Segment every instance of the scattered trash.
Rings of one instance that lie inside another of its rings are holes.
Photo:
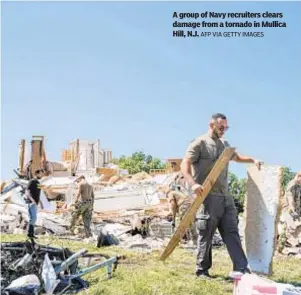
[[[43,264],[42,275],[42,276],[44,283],[44,288],[47,294],[53,294],[54,291],[58,284],[59,284],[60,280],[57,279],[57,276],[50,259],[48,253],[46,253]]]
[[[1,243],[1,294],[10,295],[21,295],[44,294],[50,295],[55,294],[71,294],[79,292],[80,290],[88,288],[88,283],[80,278],[100,268],[107,267],[107,279],[111,278],[114,271],[116,270],[119,260],[126,258],[122,256],[109,257],[105,255],[98,254],[88,254],[86,249],[82,249],[75,253],[71,252],[68,248],[56,248],[35,243],[34,241],[27,241],[25,242]],[[86,268],[79,261],[80,257],[87,258],[97,257],[105,260]]]
[[[104,246],[118,245],[119,243],[119,241],[115,236],[108,233],[105,233],[101,230],[98,236],[97,242],[97,246],[98,248]]]

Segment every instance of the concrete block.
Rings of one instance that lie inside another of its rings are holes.
[[[272,263],[274,252],[276,248],[277,228],[279,220],[281,208],[281,192],[282,170],[281,166],[263,166],[259,171],[255,165],[248,168],[248,172],[247,189],[245,207],[245,237],[244,244],[250,267],[252,271],[268,275],[272,275]]]

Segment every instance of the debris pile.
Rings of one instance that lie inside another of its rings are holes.
[[[175,230],[173,225],[175,216],[170,205],[169,195],[170,189],[177,174],[175,173],[151,176],[144,172],[133,175],[111,175],[107,178],[104,174],[99,177],[95,176],[89,176],[88,181],[93,184],[95,197],[92,221],[93,240],[98,246],[115,245],[129,249],[138,250],[140,244],[143,251],[151,251],[164,246]],[[73,209],[72,205],[76,192],[75,177],[55,177],[49,176],[41,179],[41,201],[45,210],[39,212],[35,230],[35,235],[46,234],[68,237],[71,214]],[[27,206],[23,195],[28,181],[17,178],[11,182],[16,185],[6,186],[1,195],[0,211],[2,215],[2,232],[11,233],[26,233],[28,218]],[[212,243],[217,246],[222,244],[221,238],[217,235]],[[79,223],[75,230],[76,235],[81,235],[83,229]],[[182,242],[188,242],[192,238],[186,235]]]
[[[27,205],[24,199],[24,192],[25,186],[23,183],[23,187],[19,186],[15,187],[11,190],[1,194],[0,200],[1,200],[0,206],[1,220],[1,232],[13,234],[21,234],[26,232],[27,225],[29,220],[28,213]],[[47,210],[39,212],[37,221],[36,226],[36,234],[44,234],[47,232],[50,234],[62,235],[66,234],[67,229],[69,225],[68,219],[64,218],[63,215],[58,213],[55,202],[50,202],[42,191],[41,193],[41,201],[44,205]]]
[[[46,246],[29,241],[24,242],[1,243],[1,294],[12,295],[18,295],[46,294],[72,294],[84,289],[88,288],[88,283],[80,278],[102,267],[106,267],[108,279],[112,277],[112,273],[116,270],[119,260],[125,258],[121,256],[110,257],[99,253],[93,254],[89,254],[86,249],[82,249],[78,252],[74,253],[67,248],[57,248]],[[91,258],[97,258],[96,261],[100,259],[104,260],[90,266]],[[81,258],[88,258],[87,263],[81,263]]]

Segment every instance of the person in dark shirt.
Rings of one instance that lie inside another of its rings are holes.
[[[27,188],[26,195],[28,202],[28,210],[29,218],[28,235],[26,235],[30,238],[35,238],[34,233],[34,226],[37,220],[38,203],[39,204],[40,203],[42,209],[43,209],[43,205],[40,201],[40,185],[39,178],[40,180],[43,174],[42,170],[39,169],[35,171],[35,177],[29,181]]]

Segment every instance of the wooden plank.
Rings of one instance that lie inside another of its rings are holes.
[[[176,231],[170,240],[167,246],[164,250],[160,257],[160,261],[165,261],[167,257],[171,254],[178,244],[185,233],[186,230],[190,225],[193,221],[196,215],[197,211],[202,204],[212,188],[220,174],[226,166],[234,154],[235,152],[235,148],[225,148],[225,149],[217,161],[209,174],[203,184],[204,189],[201,195],[198,195],[187,211],[180,223]]]
[[[96,173],[100,175],[104,174],[105,176],[109,176],[109,177],[114,175],[117,174],[117,170],[115,169],[108,168],[104,167],[99,167],[101,168],[96,168]]]

